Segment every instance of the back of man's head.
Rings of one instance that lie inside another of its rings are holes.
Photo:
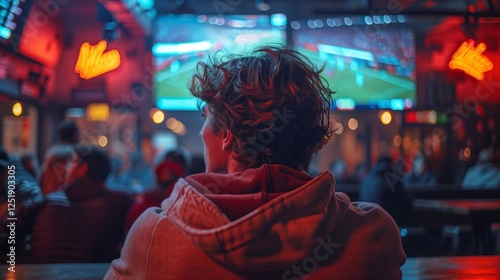
[[[328,83],[320,75],[321,69],[317,69],[306,57],[296,51],[282,47],[264,47],[256,49],[250,56],[214,56],[208,63],[198,63],[198,73],[193,76],[190,89],[194,96],[202,100],[213,115],[212,130],[216,133],[230,131],[236,138],[232,146],[233,156],[244,168],[258,167],[265,163],[282,164],[306,172],[314,153],[321,149],[331,135],[329,127],[329,115],[332,91],[328,87]]]
[[[76,147],[75,151],[78,156],[82,161],[88,165],[88,170],[86,176],[103,181],[104,181],[109,174],[111,170],[111,164],[110,159],[106,152],[102,150],[89,145],[80,145]]]
[[[73,121],[64,121],[59,124],[58,131],[59,140],[66,143],[75,144],[79,142],[79,131],[77,126],[75,122]]]

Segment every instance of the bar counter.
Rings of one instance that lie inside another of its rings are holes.
[[[403,275],[403,279],[500,279],[500,255],[493,256],[474,256],[452,257],[438,257],[408,258],[406,264],[402,267]],[[34,264],[16,265],[15,272],[11,272],[6,269],[10,266],[4,265],[0,266],[1,275],[7,280],[71,280],[84,279],[89,280],[102,279],[105,274],[109,264],[105,263],[97,263],[93,264]]]

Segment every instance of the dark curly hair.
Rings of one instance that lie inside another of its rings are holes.
[[[234,158],[246,168],[255,168],[267,163],[285,165],[295,169],[307,171],[313,155],[325,145],[332,133],[329,127],[329,116],[332,91],[328,88],[328,83],[320,74],[323,68],[317,69],[310,60],[297,51],[281,46],[267,46],[258,48],[249,55],[221,55],[217,53],[210,57],[208,61],[198,63],[197,71],[191,79],[190,90],[194,96],[200,98],[199,107],[205,104],[213,116],[212,129],[216,134],[228,130],[237,138],[233,144]]]

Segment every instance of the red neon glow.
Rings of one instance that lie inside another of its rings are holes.
[[[449,63],[450,69],[459,69],[478,80],[482,80],[484,77],[484,73],[493,69],[493,64],[487,57],[482,54],[486,49],[486,45],[483,43],[478,44],[476,48],[468,42],[463,42],[457,51],[453,54],[452,59]]]
[[[107,46],[107,42],[105,40],[101,40],[97,45],[93,46],[86,42],[82,44],[79,54],[77,62],[75,66],[75,72],[80,74],[80,77],[84,79],[90,79],[115,69],[120,65],[120,53],[116,50],[111,50],[107,52],[104,52]]]
[[[405,115],[405,119],[406,123],[410,123],[412,124],[417,122],[417,118],[416,116],[417,112],[413,111],[409,112],[408,111]]]

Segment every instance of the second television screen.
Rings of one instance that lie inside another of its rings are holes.
[[[333,97],[339,109],[367,108],[376,109],[391,109],[400,110],[413,107],[416,95],[415,66],[415,44],[413,31],[403,27],[395,16],[396,21],[392,25],[392,19],[387,16],[373,16],[376,18],[368,17],[343,17],[332,19],[326,19],[326,25],[320,20],[312,20],[292,23],[294,47],[304,54],[314,63],[320,67],[324,66],[323,76],[329,83],[332,90],[336,92]],[[389,23],[383,23],[384,19],[390,19]]]

